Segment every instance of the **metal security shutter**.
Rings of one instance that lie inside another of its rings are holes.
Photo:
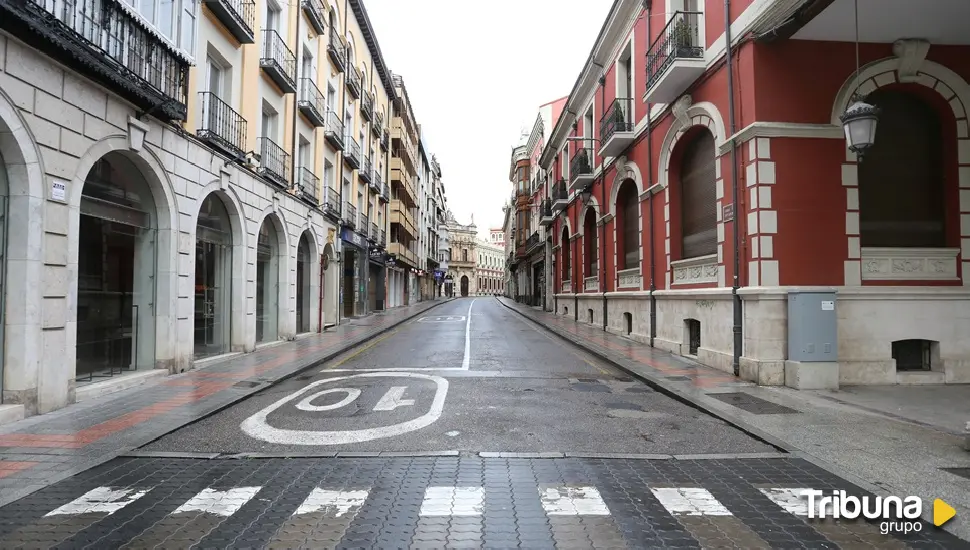
[[[635,182],[626,181],[620,191],[618,202],[622,203],[622,231],[623,269],[629,269],[638,268],[640,260],[639,241],[639,218],[640,214],[639,203]]]
[[[708,132],[704,132],[689,144],[684,154],[681,167],[682,246],[682,259],[709,255],[717,253],[717,242],[715,149],[713,136]]]

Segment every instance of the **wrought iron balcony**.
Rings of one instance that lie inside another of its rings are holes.
[[[260,156],[260,166],[258,172],[263,176],[275,183],[283,187],[289,186],[290,178],[290,155],[281,147],[272,140],[266,137],[258,138],[258,148]]]
[[[382,135],[380,142],[380,146],[383,151],[387,151],[389,147],[390,142],[389,129],[385,128]]]
[[[372,188],[380,195],[382,193],[384,185],[382,176],[379,169],[374,168],[373,172],[373,180],[371,184]]]
[[[553,220],[552,205],[552,201],[549,199],[544,199],[540,205],[540,225],[544,226],[548,226],[552,224]]]
[[[317,34],[321,34],[325,33],[327,20],[326,9],[320,0],[301,0],[301,6],[311,25]]]
[[[328,110],[325,116],[324,137],[336,150],[341,151],[344,147],[344,138],[345,130],[344,125],[336,111]]]
[[[362,211],[359,215],[358,220],[359,233],[366,237],[369,230],[369,217],[365,214]]]
[[[557,214],[566,208],[568,204],[568,193],[565,181],[562,177],[554,185],[552,189],[552,209],[554,214]]]
[[[255,1],[231,0],[203,0],[207,7],[226,28],[234,38],[242,44],[250,44],[255,43],[255,20],[256,6]]]
[[[386,230],[382,229],[380,231],[380,236],[379,243],[381,247],[386,246]]]
[[[382,135],[384,122],[384,116],[382,112],[378,111],[379,112],[375,112],[373,121],[370,128],[372,133],[375,138],[380,139]]]
[[[570,190],[580,190],[593,181],[593,150],[588,147],[582,147],[577,150],[572,159],[570,165]]]
[[[143,112],[150,112],[159,119],[184,121],[187,115],[189,63],[186,54],[176,49],[147,29],[146,25],[117,0],[0,0],[0,28],[49,56],[54,60],[70,67],[123,97]]]
[[[356,207],[350,202],[345,202],[343,206],[342,217],[343,222],[347,227],[354,228],[356,227],[357,211]]]
[[[301,89],[298,104],[301,112],[314,127],[323,127],[326,123],[326,103],[325,98],[311,78],[300,78]]]
[[[331,28],[330,33],[330,37],[327,48],[328,55],[338,72],[342,72],[345,70],[347,63],[347,48],[342,38]]]
[[[346,83],[348,91],[353,98],[358,99],[361,97],[362,83],[362,75],[359,69],[353,66],[349,66],[346,71]]]
[[[260,65],[266,73],[284,93],[293,93],[297,92],[296,83],[296,57],[276,30],[270,29],[263,29],[263,47],[260,60]]]
[[[705,71],[704,44],[699,34],[699,22],[703,16],[703,12],[685,12],[679,11],[674,13],[671,19],[648,49],[646,62],[647,92],[647,100],[654,103],[670,103],[678,97]]]
[[[334,189],[328,186],[325,186],[321,205],[325,215],[335,221],[339,221],[341,218],[341,212],[338,192]]]
[[[389,187],[386,182],[382,184],[380,195],[380,199],[385,202],[389,202],[390,198],[389,191]]]
[[[531,251],[531,249],[539,244],[539,235],[538,231],[534,231],[527,240],[525,244],[525,248],[526,252]]]
[[[346,164],[352,169],[356,169],[360,168],[361,162],[361,152],[360,145],[354,137],[348,135],[344,137],[345,147],[343,153],[343,158]]]
[[[370,227],[369,240],[374,243],[378,242],[380,237],[380,233],[379,228],[377,224],[372,222]]]
[[[358,177],[366,183],[370,184],[373,182],[371,162],[369,158],[364,158],[358,171]]]
[[[198,137],[238,160],[245,156],[245,143],[247,132],[247,121],[214,93],[210,92],[200,92],[199,96],[201,105],[200,127],[196,131]]]
[[[303,166],[300,170],[300,175],[298,184],[301,197],[309,201],[314,205],[318,205],[318,193],[320,180],[315,176],[311,170]]]
[[[375,101],[374,96],[370,92],[366,92],[362,100],[360,109],[362,118],[367,121],[371,121],[373,119],[374,111],[374,105]]]
[[[617,157],[634,141],[634,131],[633,102],[632,98],[616,98],[607,110],[600,122],[600,134],[601,142],[600,155],[606,157]]]

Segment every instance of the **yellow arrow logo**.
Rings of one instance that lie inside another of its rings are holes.
[[[940,527],[955,516],[956,512],[954,508],[942,500],[938,498],[934,500],[933,517],[934,525]]]

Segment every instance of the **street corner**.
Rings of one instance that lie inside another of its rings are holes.
[[[240,424],[240,429],[250,437],[269,443],[285,445],[326,446],[354,444],[401,435],[430,426],[441,417],[449,386],[447,379],[438,376],[412,372],[368,372],[318,380],[289,394],[249,417]]]

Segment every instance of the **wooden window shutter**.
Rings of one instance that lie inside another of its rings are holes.
[[[680,179],[681,183],[682,241],[682,258],[684,259],[717,254],[717,237],[715,147],[713,135],[708,132],[704,132],[688,144],[682,161]]]

